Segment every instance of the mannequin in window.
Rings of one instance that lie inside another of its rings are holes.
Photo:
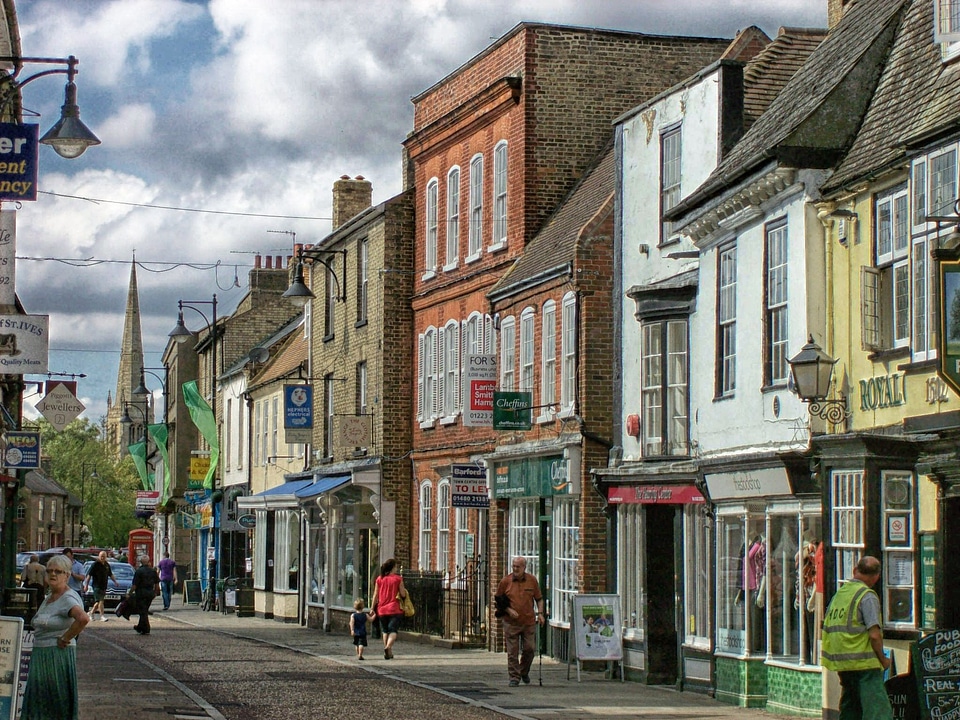
[[[757,534],[751,543],[747,552],[747,560],[745,570],[745,585],[748,589],[747,618],[749,633],[749,650],[754,653],[763,649],[765,629],[764,609],[766,604],[766,546],[764,536]]]
[[[815,621],[814,613],[816,604],[816,571],[815,557],[817,549],[817,542],[810,533],[805,532],[801,546],[796,555],[797,577],[797,597],[794,604],[804,613],[804,623],[806,638],[806,654],[803,661],[811,664],[816,656],[814,652],[819,635],[817,631],[819,625]]]

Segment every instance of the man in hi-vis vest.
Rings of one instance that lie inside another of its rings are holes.
[[[854,569],[853,578],[840,587],[827,608],[823,624],[821,655],[822,666],[838,672],[841,685],[839,712],[840,720],[888,720],[892,718],[892,711],[883,681],[883,673],[891,664],[891,660],[884,655],[879,598],[873,587],[879,579],[881,567],[878,558],[864,555]]]

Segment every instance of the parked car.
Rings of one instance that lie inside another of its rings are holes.
[[[116,583],[112,580],[108,580],[108,586],[105,601],[105,608],[115,608],[131,588],[134,575],[134,570],[129,564],[112,560],[108,561]],[[88,585],[88,589],[83,595],[85,610],[89,610],[93,603],[93,587]],[[94,561],[84,562],[84,573],[86,574]]]

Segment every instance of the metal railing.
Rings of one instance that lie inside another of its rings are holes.
[[[482,647],[486,645],[486,622],[489,604],[488,565],[484,558],[468,560],[464,568],[459,568],[446,589],[444,608],[444,637],[455,640],[465,645]]]

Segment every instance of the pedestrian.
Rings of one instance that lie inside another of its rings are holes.
[[[525,684],[530,684],[529,673],[535,653],[535,624],[543,625],[545,621],[544,603],[538,581],[533,575],[526,573],[527,560],[522,557],[517,557],[512,560],[512,572],[502,579],[497,586],[495,597],[495,603],[502,621],[504,640],[508,663],[509,686],[518,687],[521,681]],[[522,654],[520,647],[522,639]]]
[[[840,587],[827,608],[822,628],[821,661],[823,667],[838,672],[841,688],[839,720],[890,720],[894,716],[883,681],[883,672],[889,668],[892,662],[884,653],[879,598],[873,587],[879,579],[881,570],[880,561],[873,556],[863,556],[853,570],[853,578]]]
[[[71,570],[68,584],[70,588],[77,592],[82,598],[83,584],[86,576],[84,571],[83,564],[74,558],[74,554],[72,548],[65,548],[62,554],[68,558],[71,564]]]
[[[72,571],[72,563],[68,557],[57,555],[48,560],[45,572],[49,593],[41,604],[32,621],[35,632],[20,720],[79,720],[78,685],[76,667],[76,639],[90,619],[84,611],[82,597],[69,587],[68,580]]]
[[[149,607],[157,593],[160,580],[156,570],[150,563],[150,558],[146,555],[140,555],[139,560],[140,565],[135,572],[131,587],[136,606],[136,611],[139,615],[139,620],[134,629],[140,634],[145,635],[150,634]]]
[[[158,564],[163,610],[169,610],[171,601],[173,588],[177,582],[177,567],[175,561],[170,558],[169,552],[164,552],[164,555]]]
[[[373,605],[375,609],[371,614],[379,619],[384,645],[384,659],[393,659],[393,648],[397,638],[400,622],[403,617],[403,613],[398,598],[408,596],[401,576],[396,572],[397,566],[397,561],[391,557],[381,566],[380,575],[376,578]]]
[[[36,592],[34,596],[32,605],[34,609],[38,608],[44,597],[46,589],[46,569],[39,561],[37,554],[32,554],[21,572],[21,583],[23,587],[34,589]]]
[[[84,594],[91,584],[93,588],[93,603],[90,615],[95,620],[99,607],[100,618],[103,623],[107,621],[104,611],[105,598],[108,587],[108,580],[112,580],[116,586],[117,582],[113,574],[105,551],[101,551],[96,561],[92,562],[84,580],[83,590]]]
[[[354,604],[355,612],[351,614],[350,621],[350,631],[353,638],[353,643],[356,647],[358,661],[364,661],[363,650],[368,645],[366,624],[368,620],[372,620],[373,613],[368,613],[364,612],[365,603],[363,599],[357,599]]]

